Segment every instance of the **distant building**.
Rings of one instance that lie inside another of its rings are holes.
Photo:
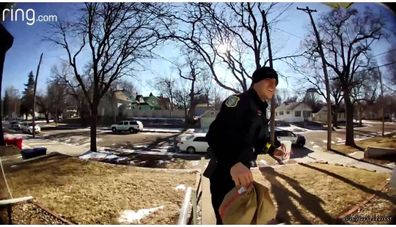
[[[285,103],[279,106],[275,109],[275,118],[278,120],[290,122],[301,122],[305,120],[312,120],[312,108],[307,105],[307,104],[300,102],[295,102],[291,103]]]
[[[327,122],[327,106],[323,106],[317,113],[313,114],[313,120],[319,122]],[[346,116],[345,107],[344,109],[343,107],[338,109],[337,118],[337,122],[342,122],[346,121]]]
[[[209,127],[211,124],[215,119],[219,111],[217,111],[213,108],[211,108],[198,117],[200,121],[201,130],[202,129],[209,129]]]
[[[150,95],[146,97],[136,94],[135,98],[136,99],[132,101],[131,108],[133,110],[144,110],[142,111],[149,110],[166,110],[170,109],[170,102],[169,98],[159,97],[154,96],[151,92]]]

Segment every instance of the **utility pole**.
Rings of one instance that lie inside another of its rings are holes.
[[[385,124],[384,123],[384,102],[383,87],[382,74],[378,66],[378,71],[380,80],[381,96],[381,106],[382,112],[381,110],[382,114],[382,137],[384,137]]]
[[[299,10],[303,11],[309,15],[313,28],[317,41],[318,46],[318,50],[322,60],[323,70],[324,75],[325,79],[326,94],[327,110],[328,110],[327,115],[327,124],[328,128],[327,139],[327,150],[331,150],[331,140],[332,124],[331,107],[330,90],[329,77],[328,77],[326,61],[324,56],[324,52],[322,47],[322,43],[317,29],[312,16],[312,12],[318,12],[315,10],[313,10],[308,7],[304,8],[301,8],[297,7],[297,10]]]
[[[268,55],[270,67],[271,68],[273,69],[273,64],[272,51],[270,38],[269,29],[268,25],[267,16],[264,10],[262,10],[261,13],[262,15],[265,28],[267,42],[268,48]],[[270,113],[271,111],[270,124],[270,140],[272,144],[275,140],[275,95],[274,95],[271,100],[271,106]]]
[[[35,79],[33,95],[33,118],[32,123],[33,131],[32,129],[33,137],[34,139],[35,137],[35,117],[36,101],[36,92],[38,76],[41,63],[42,59],[43,53],[41,53],[39,63],[37,67],[36,75]]]

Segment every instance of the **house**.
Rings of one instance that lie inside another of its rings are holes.
[[[275,118],[278,120],[290,122],[301,122],[307,120],[311,120],[312,118],[312,108],[307,105],[307,104],[300,102],[294,102],[292,103],[285,103],[279,106],[275,109]]]
[[[318,112],[313,114],[312,120],[314,121],[321,122],[327,122],[327,106],[323,106]],[[342,122],[346,120],[346,115],[345,108],[339,108],[337,115],[337,122]],[[333,109],[333,106],[332,107]]]
[[[195,106],[195,111],[194,116],[200,116],[205,113],[209,110],[213,109],[213,107],[209,106],[208,103],[200,103]]]
[[[211,124],[215,119],[218,113],[214,108],[212,108],[206,111],[206,112],[199,116],[200,124],[201,129],[205,129],[205,130],[209,129],[209,128]]]
[[[170,103],[169,99],[162,97],[157,97],[150,93],[150,95],[146,97],[136,94],[135,100],[133,101],[132,102],[131,109],[134,110],[140,110],[144,111],[149,110],[156,110],[169,109]]]
[[[130,98],[124,91],[125,90],[115,90],[117,91],[110,92],[104,96],[104,97],[101,101],[98,108],[98,112],[99,116],[118,116],[119,114],[119,109],[122,108],[126,109],[131,108],[132,102]]]

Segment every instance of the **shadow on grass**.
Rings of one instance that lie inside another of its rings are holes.
[[[325,202],[315,195],[307,191],[295,180],[287,176],[277,172],[272,168],[259,168],[262,174],[271,184],[271,192],[274,194],[275,200],[278,206],[278,210],[277,217],[278,221],[283,222],[287,224],[293,224],[291,219],[291,215],[299,222],[303,224],[311,224],[307,217],[305,217],[293,202],[292,199],[296,200],[299,204],[303,206],[318,218],[327,224],[342,224],[342,222],[333,217],[329,214],[324,209],[321,205]],[[297,193],[297,194],[285,188],[277,178],[280,178],[286,181]]]
[[[311,153],[315,152],[314,151],[306,147],[293,147],[292,149],[292,153],[290,157],[291,159],[296,158],[302,158],[307,156]]]
[[[366,163],[380,167],[392,170],[394,169],[386,166],[371,162],[367,161],[363,159],[356,158],[349,155],[343,153],[337,150],[333,149],[330,150],[335,153],[349,158],[360,162]]]
[[[327,170],[323,169],[313,166],[303,163],[298,163],[301,165],[308,168],[318,171],[333,177],[346,183],[366,193],[371,194],[375,194],[375,193],[380,197],[387,200],[392,201],[392,203],[396,204],[396,198],[393,198],[389,196],[385,193],[376,191],[365,186],[357,183],[349,179]]]

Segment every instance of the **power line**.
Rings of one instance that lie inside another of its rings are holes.
[[[389,50],[379,54],[372,56],[375,57],[391,52],[396,51],[396,47],[395,49]]]
[[[382,67],[394,64],[396,63],[396,61],[395,61],[381,65],[365,69],[358,71],[354,72],[357,73],[358,73],[372,70],[378,68],[378,70],[381,66]]]

